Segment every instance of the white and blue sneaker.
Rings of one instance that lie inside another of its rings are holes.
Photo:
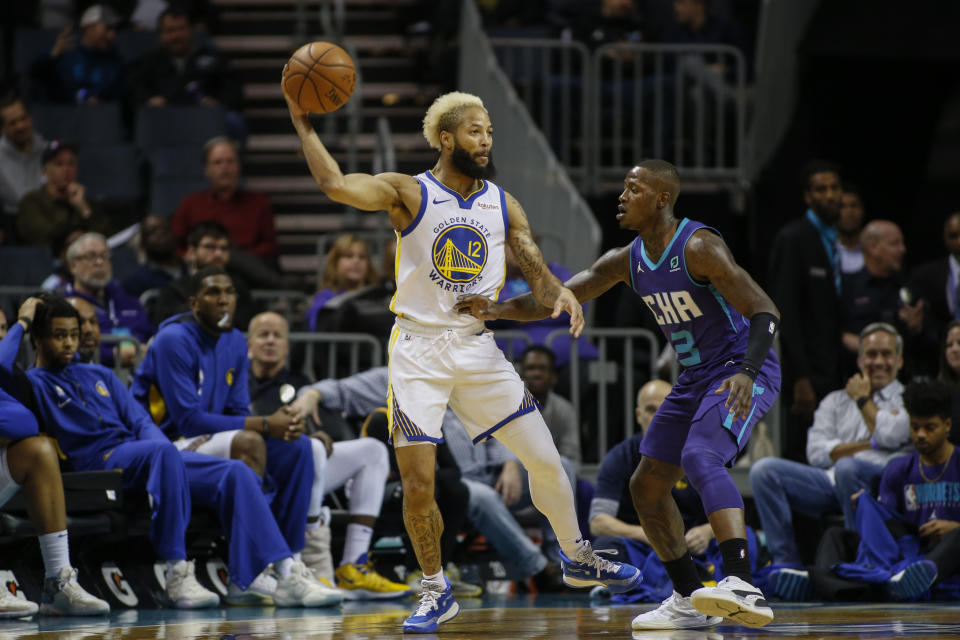
[[[563,581],[567,586],[579,588],[599,585],[607,587],[611,593],[623,593],[634,589],[641,583],[643,578],[641,572],[631,565],[613,562],[596,555],[588,541],[584,540],[579,551],[574,559],[568,558],[561,550],[560,554],[562,559]]]
[[[928,560],[920,560],[907,566],[901,571],[893,575],[887,583],[887,589],[891,599],[898,601],[909,601],[914,600],[924,594],[935,582],[938,572],[936,564]]]
[[[443,582],[422,579],[422,593],[417,609],[404,622],[402,626],[403,632],[418,633],[431,633],[436,631],[439,625],[452,619],[458,615],[460,608],[454,598],[452,586],[445,576]]]

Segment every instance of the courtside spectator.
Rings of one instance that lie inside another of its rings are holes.
[[[831,513],[843,513],[846,529],[855,530],[856,520],[850,496],[863,489],[874,495],[884,467],[891,459],[909,452],[909,418],[903,407],[903,385],[895,378],[903,365],[903,340],[892,325],[875,322],[861,332],[858,365],[862,372],[851,377],[844,388],[828,394],[817,407],[807,443],[808,465],[780,458],[766,457],[752,465],[749,476],[767,545],[775,563],[787,566],[800,566],[801,559],[795,538],[791,510],[818,518]]]
[[[150,321],[157,325],[167,318],[190,310],[189,302],[193,274],[208,267],[228,268],[232,252],[228,231],[221,223],[211,221],[199,224],[191,230],[188,239],[188,248],[185,257],[188,273],[173,281],[161,289],[155,301],[150,306],[149,311]],[[253,302],[248,288],[244,280],[235,272],[228,270],[236,292],[237,298],[235,321],[242,326],[246,326],[254,312]]]
[[[0,206],[5,217],[17,214],[20,199],[28,192],[39,187],[44,181],[42,157],[47,144],[42,136],[34,131],[30,114],[23,102],[17,98],[5,98],[0,101],[0,168]]]
[[[34,65],[32,71],[43,90],[45,99],[54,102],[82,104],[96,104],[102,102],[117,102],[123,99],[125,87],[125,73],[123,60],[114,46],[116,31],[120,18],[109,5],[98,4],[88,7],[82,14],[79,23],[81,33],[79,43],[76,47],[71,27],[65,27],[59,35],[49,56]]]
[[[173,233],[168,218],[153,214],[145,216],[140,225],[140,248],[146,257],[146,262],[142,264],[123,280],[123,286],[127,293],[138,298],[146,291],[152,289],[160,289],[172,282],[189,274],[187,263],[177,254],[176,239]]]
[[[278,255],[273,210],[265,194],[240,188],[240,166],[239,149],[236,142],[226,137],[217,137],[210,140],[204,145],[205,173],[210,185],[209,189],[188,195],[178,206],[171,223],[174,232],[184,249],[189,231],[200,222],[216,221],[228,229],[233,246],[241,251],[266,260],[272,260]]]
[[[109,250],[104,237],[97,233],[86,233],[71,244],[67,251],[67,263],[74,282],[65,286],[64,295],[81,297],[96,307],[100,329],[104,334],[133,335],[144,346],[155,331],[140,302],[126,293],[119,282],[113,279]],[[133,366],[138,351],[131,342],[121,342],[118,346],[120,361],[123,366]],[[107,343],[101,347],[101,363],[111,367],[114,362],[113,350]]]
[[[77,158],[75,145],[62,141],[56,140],[50,143],[42,153],[43,174],[46,179],[45,184],[25,194],[19,203],[17,225],[20,243],[26,245],[50,245],[57,231],[66,226],[82,226],[91,231],[106,233],[110,231],[109,219],[99,206],[87,200],[85,187],[77,182]]]

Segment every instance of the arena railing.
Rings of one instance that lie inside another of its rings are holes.
[[[746,67],[743,54],[732,46],[631,43],[605,45],[589,54],[581,43],[546,39],[494,38],[490,40],[500,64],[534,119],[581,188],[592,193],[620,186],[625,174],[639,158],[656,157],[674,162],[686,180],[708,184],[723,184],[732,190],[742,190],[745,183],[744,154],[746,135]]]
[[[348,349],[348,366],[346,371],[342,370],[336,348],[327,349],[325,373],[322,378],[336,378],[361,372],[371,367],[381,366],[385,365],[383,342],[372,335],[360,333],[330,333],[294,332],[289,335],[291,345],[305,344],[304,372],[312,378],[315,370],[316,350],[318,345],[338,346],[343,345]],[[361,360],[362,349],[368,349],[369,360]]]
[[[482,96],[485,106],[491,114],[495,131],[497,165],[502,178],[498,182],[522,203],[533,230],[547,230],[566,239],[563,261],[565,266],[575,272],[590,266],[599,254],[601,242],[601,230],[595,216],[572,181],[565,166],[560,162],[513,86],[497,62],[474,1],[463,0],[461,16],[461,42],[466,43],[459,48],[458,89]],[[559,261],[560,257],[549,245],[542,248],[547,261]]]

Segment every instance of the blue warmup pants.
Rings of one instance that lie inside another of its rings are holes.
[[[262,490],[261,481],[257,474],[244,463],[238,460],[219,458],[191,451],[181,451],[189,482],[190,495],[194,504],[216,510],[229,546],[229,568],[232,580],[242,588],[246,588],[267,565],[292,555],[283,537]]]
[[[231,577],[238,586],[245,589],[268,564],[291,555],[263,494],[259,478],[241,461],[218,458],[190,451],[181,452],[171,443],[150,440],[125,442],[106,454],[103,459],[90,461],[86,469],[122,469],[125,489],[147,491],[152,509],[150,537],[157,554],[167,562],[186,558],[185,531],[191,514],[191,503],[216,509],[229,545],[229,565]]]
[[[302,436],[294,442],[287,442],[273,438],[266,438],[267,464],[267,474],[274,484],[275,494],[270,505],[275,519],[290,550],[298,553],[305,547],[305,531],[307,515],[314,476],[314,464],[309,438]]]
[[[128,490],[147,491],[151,510],[150,539],[157,554],[165,561],[175,561],[186,558],[184,534],[191,514],[191,502],[187,471],[180,453],[172,443],[155,440],[125,442],[102,455],[87,461],[70,460],[78,470],[122,470],[124,488]]]

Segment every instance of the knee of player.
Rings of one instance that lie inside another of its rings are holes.
[[[45,472],[54,470],[59,471],[59,462],[56,449],[51,439],[43,436],[32,436],[23,439],[11,446],[8,455],[12,458],[21,458],[28,462],[28,467],[32,470],[41,470]]]
[[[725,473],[724,462],[718,453],[708,447],[689,446],[684,448],[681,454],[681,466],[684,473],[696,488],[703,481],[719,472]]]
[[[405,503],[412,505],[418,505],[432,501],[434,498],[434,479],[432,475],[416,473],[411,473],[402,478],[403,493]]]
[[[235,434],[231,442],[231,458],[237,459],[248,458],[265,459],[266,455],[266,446],[263,437],[259,434],[249,430],[242,430]]]

